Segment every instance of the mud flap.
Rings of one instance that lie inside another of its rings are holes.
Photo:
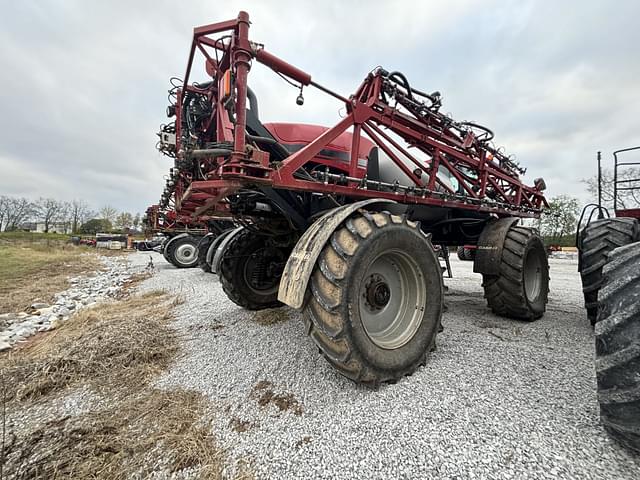
[[[296,309],[301,309],[304,305],[307,285],[316,262],[324,246],[338,226],[360,208],[377,203],[397,203],[391,200],[369,199],[335,208],[328,212],[310,226],[301,237],[294,248],[285,266],[280,283],[278,297],[279,301]]]
[[[478,240],[476,254],[473,267],[473,272],[487,275],[499,275],[499,270],[501,262],[504,243],[509,229],[519,221],[519,218],[511,217],[507,217],[494,220],[487,223],[482,232]]]

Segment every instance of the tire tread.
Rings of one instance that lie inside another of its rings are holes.
[[[604,267],[602,273],[602,287],[599,292],[599,308],[595,326],[596,346],[596,373],[601,416],[601,422],[611,436],[628,448],[640,453],[640,242],[634,242],[616,249],[609,253],[608,262]]]

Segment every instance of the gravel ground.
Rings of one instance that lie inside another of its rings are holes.
[[[142,289],[163,288],[183,294],[186,302],[178,307],[175,327],[184,333],[184,354],[162,379],[160,385],[198,390],[206,394],[219,409],[211,421],[221,445],[229,450],[231,459],[248,461],[258,478],[533,478],[627,479],[640,477],[640,460],[617,446],[599,426],[593,363],[593,336],[584,312],[576,262],[569,259],[551,259],[551,291],[547,314],[538,322],[526,323],[499,318],[490,313],[483,298],[480,276],[472,272],[472,263],[452,259],[455,278],[445,280],[449,287],[443,333],[438,336],[438,346],[425,367],[394,385],[384,386],[375,391],[357,386],[333,372],[304,333],[301,319],[295,311],[284,309],[260,314],[244,311],[227,300],[215,276],[196,269],[176,269],[154,253],[155,275],[144,283]],[[147,264],[149,253],[130,256],[133,263]],[[235,471],[232,460],[227,473]]]

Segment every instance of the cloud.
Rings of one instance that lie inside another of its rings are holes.
[[[424,90],[440,90],[444,96],[444,108],[457,118],[479,121],[496,131],[496,141],[528,168],[529,178],[546,177],[549,196],[566,193],[586,198],[581,179],[595,172],[595,151],[602,150],[606,155],[614,149],[640,143],[634,122],[640,115],[640,64],[633,50],[640,41],[640,33],[633,23],[640,13],[640,3],[620,2],[615,9],[595,0],[584,2],[517,1],[505,2],[394,2],[376,1],[338,2],[252,1],[215,3],[205,0],[183,4],[169,1],[111,2],[75,1],[12,2],[5,6],[0,21],[2,105],[0,120],[0,193],[85,199],[97,208],[105,204],[139,212],[158,199],[170,161],[155,151],[155,132],[163,121],[169,77],[183,77],[192,27],[234,17],[240,9],[248,10],[252,18],[251,36],[275,54],[310,72],[315,80],[346,95],[352,92],[371,69],[378,65],[405,72],[413,84]],[[338,120],[342,105],[310,88],[305,90],[305,108],[295,106],[296,91],[256,62],[249,80],[259,95],[264,120],[332,124]]]

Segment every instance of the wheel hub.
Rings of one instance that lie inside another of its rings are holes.
[[[367,304],[373,310],[380,310],[388,304],[391,296],[391,291],[389,286],[381,275],[373,274],[369,278],[365,287],[365,296]]]
[[[189,244],[184,244],[177,247],[174,254],[177,261],[181,263],[188,263],[193,260],[194,255],[196,250],[194,245]]]

